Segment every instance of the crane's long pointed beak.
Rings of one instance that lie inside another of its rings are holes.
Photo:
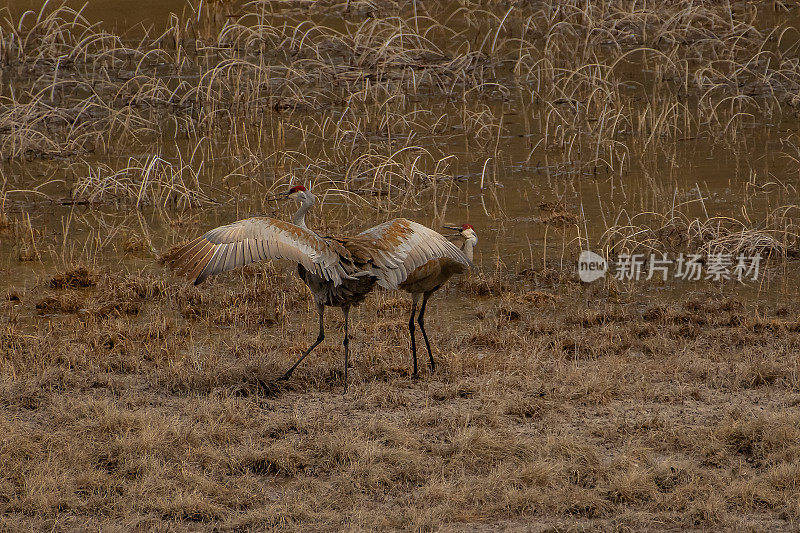
[[[460,232],[462,228],[460,226],[456,226],[444,225],[442,227],[446,229],[448,229]]]
[[[285,193],[278,193],[271,196],[267,196],[265,199],[266,202],[273,201],[285,200],[289,198],[289,193],[283,192]]]

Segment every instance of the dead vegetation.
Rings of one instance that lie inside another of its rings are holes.
[[[386,207],[407,207],[408,196],[454,178],[452,145],[461,145],[459,165],[481,173],[481,189],[487,176],[511,171],[514,164],[506,139],[515,135],[523,140],[516,151],[571,173],[623,172],[677,157],[684,141],[693,139],[735,150],[743,148],[756,116],[767,121],[794,114],[800,78],[790,26],[774,14],[771,3],[581,2],[571,0],[552,4],[533,3],[502,10],[467,2],[453,12],[446,4],[423,2],[412,9],[389,2],[322,2],[295,4],[260,1],[211,6],[184,18],[173,16],[161,33],[152,29],[134,38],[111,33],[64,4],[47,4],[38,12],[6,16],[0,31],[0,61],[6,67],[12,89],[0,96],[0,156],[5,160],[74,159],[99,154],[101,164],[72,172],[67,184],[75,201],[196,205],[208,200],[202,188],[260,173],[270,179],[246,180],[267,187],[286,172],[298,172],[356,195],[381,198]],[[209,160],[231,160],[223,177]],[[163,144],[181,139],[177,153],[162,153]],[[128,146],[136,146],[149,155],[130,159]]]
[[[146,274],[92,273],[95,285],[81,288],[45,283],[8,302],[16,311],[3,325],[1,461],[4,527],[116,527],[263,528],[431,528],[483,523],[619,526],[633,528],[792,527],[800,517],[798,429],[800,316],[796,307],[753,306],[738,298],[702,294],[683,303],[637,306],[635,301],[574,305],[577,288],[547,289],[517,284],[493,297],[458,301],[469,304],[454,315],[434,312],[428,320],[443,364],[438,372],[411,382],[405,306],[380,293],[358,311],[351,393],[342,398],[337,314],[329,316],[331,338],[291,381],[264,392],[256,381],[276,376],[313,335],[310,302],[291,274],[261,266],[205,286],[191,287]],[[58,280],[84,276],[79,269],[56,276]]]
[[[50,280],[49,287],[54,289],[75,288],[82,288],[93,287],[96,283],[97,273],[91,271],[85,266],[79,266],[56,275]]]
[[[613,254],[622,253],[689,252],[707,256],[715,254],[727,254],[734,257],[742,255],[749,257],[759,255],[765,259],[800,258],[800,228],[795,214],[800,206],[795,204],[782,206],[769,210],[760,221],[748,213],[748,204],[742,206],[743,217],[723,216],[709,216],[701,198],[696,201],[691,201],[678,205],[663,213],[647,212],[638,213],[626,220],[623,212],[614,225],[608,228],[603,238],[606,248]],[[702,206],[703,215],[693,217],[691,204],[698,204]]]

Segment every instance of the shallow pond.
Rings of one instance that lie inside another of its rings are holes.
[[[800,177],[798,122],[795,97],[800,86],[796,44],[797,8],[778,13],[761,5],[684,9],[675,6],[628,12],[614,1],[583,10],[567,1],[559,9],[545,3],[515,8],[474,4],[330,2],[185,3],[181,0],[89,2],[78,17],[65,8],[48,20],[54,1],[39,14],[39,2],[25,0],[11,5],[4,34],[2,199],[8,223],[0,245],[0,266],[10,286],[32,283],[64,263],[91,262],[112,269],[158,269],[157,253],[206,229],[260,212],[289,218],[289,208],[263,204],[265,195],[298,181],[311,185],[323,202],[312,222],[327,232],[351,232],[393,216],[406,216],[439,229],[443,223],[471,223],[479,233],[478,263],[488,272],[501,266],[513,275],[547,268],[575,272],[578,254],[587,247],[617,261],[620,253],[708,253],[770,255],[757,282],[684,281],[673,277],[665,284],[625,281],[616,288],[671,299],[693,291],[734,291],[752,298],[785,299],[797,295],[797,188]],[[673,15],[670,24],[651,17]]]

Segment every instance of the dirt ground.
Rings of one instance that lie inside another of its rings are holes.
[[[260,265],[197,287],[159,273],[117,274],[77,268],[5,297],[0,376],[0,442],[2,526],[8,530],[243,530],[277,528],[327,531],[393,529],[466,531],[703,530],[796,530],[800,513],[800,385],[798,366],[800,323],[796,306],[748,307],[734,297],[696,293],[682,303],[646,305],[641,296],[607,295],[607,287],[579,285],[554,275],[491,277],[478,273],[455,284],[439,298],[461,310],[443,313],[434,299],[427,321],[439,367],[412,382],[407,325],[408,301],[385,292],[373,296],[355,313],[349,393],[342,395],[341,313],[328,311],[328,338],[288,382],[262,389],[257,382],[277,378],[313,337],[315,322],[307,293],[292,273]],[[605,292],[607,303],[590,303]]]

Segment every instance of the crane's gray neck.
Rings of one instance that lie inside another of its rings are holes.
[[[463,245],[462,250],[464,254],[471,263],[473,260],[473,249],[477,242],[477,238],[470,238],[465,240]]]
[[[315,201],[315,197],[310,191],[306,191],[306,198],[302,201],[300,206],[295,214],[293,218],[293,223],[298,226],[303,228],[308,229],[305,222],[305,216],[308,211],[314,206]]]

